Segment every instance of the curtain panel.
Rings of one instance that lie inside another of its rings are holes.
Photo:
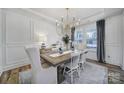
[[[105,40],[105,20],[103,19],[104,20],[100,20],[96,22],[97,28],[97,60],[100,62],[105,62],[105,44],[104,46]]]

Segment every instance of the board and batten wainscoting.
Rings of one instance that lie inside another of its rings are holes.
[[[122,18],[123,22],[123,29],[122,38],[122,42],[123,46],[122,44],[123,50],[123,57],[122,68],[124,71],[124,10],[123,12],[123,20]]]
[[[29,44],[40,44],[40,42],[39,38],[40,38],[39,34],[42,34],[46,36],[47,38],[46,44],[50,45],[57,42],[60,38],[57,34],[56,31],[55,22],[48,20],[49,18],[48,19],[35,13],[32,13],[28,11],[25,9],[18,9],[14,8],[16,9],[0,9],[0,69],[4,71],[22,66],[29,64],[29,61],[27,56],[24,50],[24,46],[28,45]],[[122,35],[124,35],[123,27],[124,23],[124,13],[118,13],[120,14],[112,15],[110,16],[105,18],[106,22],[105,31],[106,31],[105,44],[106,52],[105,50],[106,56],[106,62],[112,64],[120,66],[123,68],[124,68],[124,51],[123,47],[124,43],[124,39]],[[89,52],[86,57],[90,57],[94,59],[96,58],[96,51],[89,51]],[[123,48],[123,53],[122,51]]]
[[[123,29],[124,25],[123,27],[124,23],[123,24],[124,20],[121,20],[124,18],[124,14],[120,13],[118,14],[112,15],[108,17],[105,18],[105,52],[106,58],[105,56],[106,63],[113,64],[113,65],[122,66],[120,67],[124,68],[124,63],[123,56],[124,58],[122,51],[124,47],[122,45],[122,40],[123,42],[124,40],[123,36],[121,35],[124,35],[123,33],[124,33]],[[95,49],[88,49],[87,58],[97,60],[97,55],[96,57],[97,50]],[[80,27],[81,30],[84,31],[85,31],[85,29],[91,24],[87,24],[85,25]],[[121,39],[123,38],[123,40]]]
[[[32,13],[28,13],[25,9],[1,9],[0,12],[0,20],[2,20],[2,24],[0,25],[0,29],[3,28],[0,31],[0,36],[2,32],[3,38],[0,38],[0,66],[2,66],[3,71],[9,70],[15,68],[29,64],[30,64],[29,60],[26,53],[25,52],[24,47],[27,45],[31,44],[35,44],[40,45],[41,43],[39,39],[40,38],[39,34],[41,34],[45,35],[47,39],[46,43],[49,45],[56,42],[55,40],[58,40],[59,36],[57,36],[54,23],[44,18],[40,17],[39,16]]]
[[[120,14],[106,18],[105,34],[105,41],[106,57],[106,62],[110,64],[113,64],[118,66],[122,66],[122,60],[123,62],[122,55],[123,57],[122,51],[123,47],[122,46],[122,39],[123,35],[122,37],[123,27],[123,25],[122,16],[123,18],[122,14]]]
[[[2,73],[2,13],[0,8],[0,77]]]

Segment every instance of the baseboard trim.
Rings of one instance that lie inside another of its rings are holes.
[[[124,70],[124,66],[122,66],[121,69]]]
[[[122,69],[121,67],[117,65],[111,64],[104,62],[106,63],[101,63],[96,60],[87,58],[85,59],[89,62],[91,62],[96,63],[100,65],[104,65],[102,66],[106,65],[104,66],[111,65],[112,67],[116,67]]]
[[[0,65],[0,75],[1,77],[3,70],[2,72],[2,67]]]
[[[4,66],[3,68],[3,72],[6,71],[14,69],[20,67],[31,64],[27,62],[23,62],[21,63],[20,61],[20,63],[8,65],[9,66]]]
[[[2,71],[0,71],[0,77],[2,75]]]

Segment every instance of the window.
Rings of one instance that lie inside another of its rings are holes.
[[[96,48],[97,46],[97,35],[96,24],[94,23],[92,24],[90,24],[80,28],[81,29],[76,29],[75,34],[75,40],[78,44],[81,43],[85,46],[83,47],[92,48]]]
[[[86,32],[86,36],[87,36],[86,40],[86,44],[87,48],[96,48],[97,44],[97,36],[96,29],[90,29],[90,30]]]
[[[75,34],[75,39],[77,43],[82,43],[83,41],[83,35],[82,31],[77,31]]]

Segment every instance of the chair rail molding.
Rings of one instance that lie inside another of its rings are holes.
[[[2,49],[3,59],[2,57],[3,61],[2,60],[3,67],[3,71],[9,70],[15,68],[25,65],[29,64],[29,61],[26,55],[24,50],[24,46],[30,43],[31,42],[30,38],[31,40],[30,33],[31,29],[30,24],[30,17],[25,16],[18,13],[9,11],[5,9],[5,11],[3,8],[2,19],[2,28],[3,38],[2,42],[3,40],[3,45]]]
[[[37,12],[32,10],[33,9],[24,8],[20,8],[23,10],[27,12],[29,12],[41,17],[42,18],[44,18],[54,23],[56,22],[56,19],[53,18],[43,14]]]
[[[37,41],[37,33],[43,33],[47,34],[49,30],[51,32],[48,37],[50,39],[54,37],[49,37],[53,35],[50,35],[55,33],[55,29],[54,25],[46,21],[40,17],[40,18],[37,16],[33,17],[27,13],[26,14],[26,10],[24,13],[24,9],[14,9],[15,10],[9,9],[0,9],[2,10],[1,14],[2,26],[2,31],[0,33],[2,33],[2,39],[0,43],[0,51],[2,51],[2,56],[0,54],[0,58],[2,57],[2,70],[4,71],[16,68],[22,66],[30,64],[29,61],[27,54],[26,55],[24,47],[28,45],[34,44],[37,45],[41,45],[41,42],[39,41]],[[47,43],[53,42],[51,43],[55,42],[53,38],[53,40]],[[54,38],[58,38],[58,37],[54,35],[55,36]],[[21,11],[23,10],[23,12]],[[49,29],[48,27],[49,25]]]
[[[123,12],[123,20],[122,18],[123,22],[123,27],[122,38],[122,42],[123,40],[122,45],[123,49],[121,50],[123,50],[123,54],[121,55],[123,55],[123,59],[121,68],[124,70],[124,9]]]
[[[2,13],[0,8],[0,76],[2,72],[2,28],[1,30],[2,26]]]

